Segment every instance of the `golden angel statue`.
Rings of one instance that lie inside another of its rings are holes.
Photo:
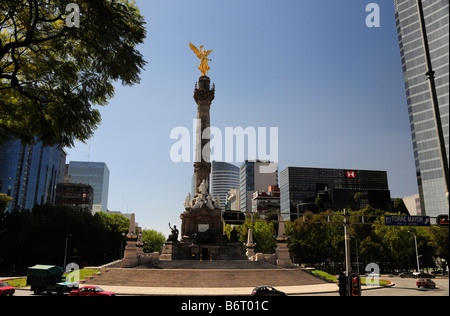
[[[206,76],[211,68],[208,65],[208,61],[212,61],[212,60],[207,58],[208,56],[213,50],[203,50],[203,45],[200,46],[200,50],[195,47],[190,41],[189,43],[190,47],[196,55],[201,61],[200,66],[197,68],[201,71],[202,75],[202,76]]]

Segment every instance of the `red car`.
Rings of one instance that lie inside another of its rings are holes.
[[[433,290],[436,286],[435,282],[434,282],[430,279],[421,279],[417,281],[416,284],[418,288],[422,287],[427,288],[433,288]]]
[[[70,292],[69,296],[115,296],[114,292],[105,291],[99,287],[97,286],[85,286],[81,288]]]
[[[15,291],[14,287],[11,286],[5,282],[0,282],[0,296],[6,295],[7,296],[12,296],[15,292]]]

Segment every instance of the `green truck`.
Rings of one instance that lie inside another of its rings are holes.
[[[64,272],[63,268],[58,266],[52,265],[35,265],[27,269],[27,286],[30,286],[34,294],[40,294],[44,292],[51,293],[56,293],[61,296],[64,293],[68,293],[73,290],[77,290],[79,287],[78,283],[69,282],[65,282],[65,277],[63,277]]]

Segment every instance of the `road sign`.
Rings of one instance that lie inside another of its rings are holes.
[[[437,222],[440,227],[449,227],[449,216],[447,215],[439,215],[437,218]]]
[[[430,217],[428,216],[420,216],[398,215],[386,215],[384,216],[385,220],[385,225],[388,226],[430,226]]]

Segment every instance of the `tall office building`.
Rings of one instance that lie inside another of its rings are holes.
[[[92,212],[95,213],[100,211],[107,212],[107,207],[109,184],[109,180],[110,172],[105,162],[90,162],[70,161],[68,172],[72,183],[82,183],[91,185],[94,190]]]
[[[56,184],[63,181],[66,153],[57,146],[48,147],[39,142],[33,145],[27,145],[18,140],[11,140],[0,146],[0,193],[8,194],[13,200],[9,205],[7,211],[20,211],[24,209],[31,209],[37,204],[54,204],[56,195]]]
[[[422,208],[422,215],[435,216],[449,213],[445,196],[445,186],[441,164],[429,86],[426,75],[427,70],[416,0],[395,0],[396,13],[395,13],[402,65],[403,70],[415,161],[420,200]],[[438,101],[445,141],[445,146],[448,158],[449,148],[449,1],[439,0],[434,1],[422,0],[432,66],[435,73],[435,78]]]
[[[210,181],[211,192],[214,198],[220,198],[220,203],[221,209],[225,210],[226,201],[226,197],[228,193],[231,189],[239,189],[240,172],[240,168],[232,164],[223,162],[212,161]]]
[[[267,190],[268,187],[272,185],[278,185],[278,165],[272,162],[256,160],[251,161],[247,160],[240,166],[240,212],[252,212],[252,200],[254,192],[260,190]]]
[[[289,167],[280,172],[280,203],[281,213],[291,213],[290,216],[283,216],[287,219],[295,220],[303,213],[307,211],[316,213],[328,210],[339,211],[349,207],[357,210],[362,209],[369,205],[387,211],[390,209],[391,199],[387,175],[387,171],[331,169],[295,167]]]

